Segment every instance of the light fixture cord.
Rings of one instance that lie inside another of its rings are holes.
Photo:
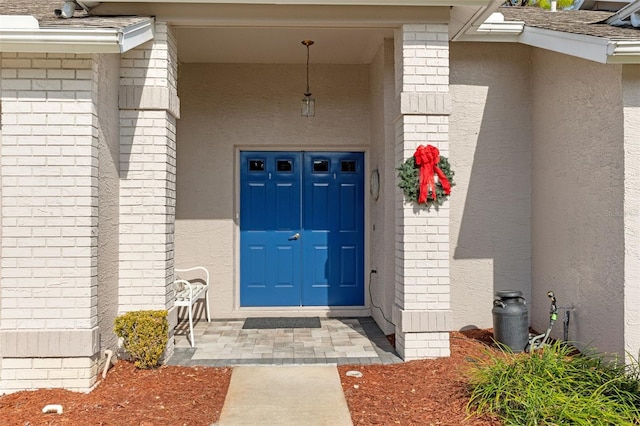
[[[309,44],[306,44],[307,52],[306,71],[306,91],[305,96],[309,96],[311,95],[309,87],[309,59],[310,55],[309,50]]]

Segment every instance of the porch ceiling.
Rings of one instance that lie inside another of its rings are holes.
[[[431,3],[421,1],[422,6],[397,5],[359,6],[349,3],[342,5],[297,4],[289,3],[268,4],[210,3],[174,2],[134,3],[103,3],[90,11],[96,15],[125,14],[155,16],[158,21],[165,21],[177,29],[179,58],[181,62],[230,63],[303,63],[306,59],[306,50],[299,43],[306,38],[316,42],[311,49],[311,63],[356,64],[369,63],[385,37],[393,37],[394,28],[407,23],[449,23],[451,19],[451,8],[447,6],[423,6]],[[476,11],[479,7],[465,6],[465,10]]]
[[[369,28],[365,29],[349,28],[204,28],[182,27],[177,30],[179,58],[181,62],[220,63],[304,63],[306,59],[306,50],[301,41],[307,39],[315,40],[315,44],[310,49],[311,63],[340,64],[365,64],[370,62],[384,39],[393,37],[393,28]]]

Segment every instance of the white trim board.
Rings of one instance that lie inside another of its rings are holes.
[[[518,38],[518,42],[528,45],[601,63],[631,64],[640,63],[640,40],[616,40],[586,35],[567,33],[530,27],[526,27]]]
[[[79,28],[0,28],[0,52],[39,52],[62,53],[123,53],[138,46],[154,38],[154,17],[142,22],[119,29]]]
[[[502,42],[519,43],[580,58],[602,63],[625,64],[640,64],[640,34],[637,40],[620,40],[532,27],[527,27],[524,22],[516,21],[493,22],[489,21],[481,25],[477,32],[464,34],[458,41],[482,42]]]
[[[525,27],[523,31],[518,38],[518,41],[523,44],[573,56],[605,64],[610,53],[610,42],[606,39],[592,36],[568,33],[530,27]]]

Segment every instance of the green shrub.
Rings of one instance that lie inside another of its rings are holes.
[[[531,354],[513,354],[491,355],[488,361],[479,363],[474,369],[470,381],[471,395],[467,410],[478,415],[488,413],[500,416],[506,425],[640,425],[640,379],[637,360],[626,365],[607,361],[600,355],[571,355],[572,349],[558,342],[549,347]]]
[[[135,311],[129,312],[120,316],[115,319],[115,323],[114,330],[117,336],[123,339],[123,345],[125,350],[131,357],[136,367],[144,369],[153,368],[159,365],[160,359],[166,347],[168,340],[168,323],[166,310],[160,310],[158,311]]]

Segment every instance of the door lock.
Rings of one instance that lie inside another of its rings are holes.
[[[298,233],[297,233],[287,239],[290,241],[293,240],[298,240],[300,238],[300,234]]]

